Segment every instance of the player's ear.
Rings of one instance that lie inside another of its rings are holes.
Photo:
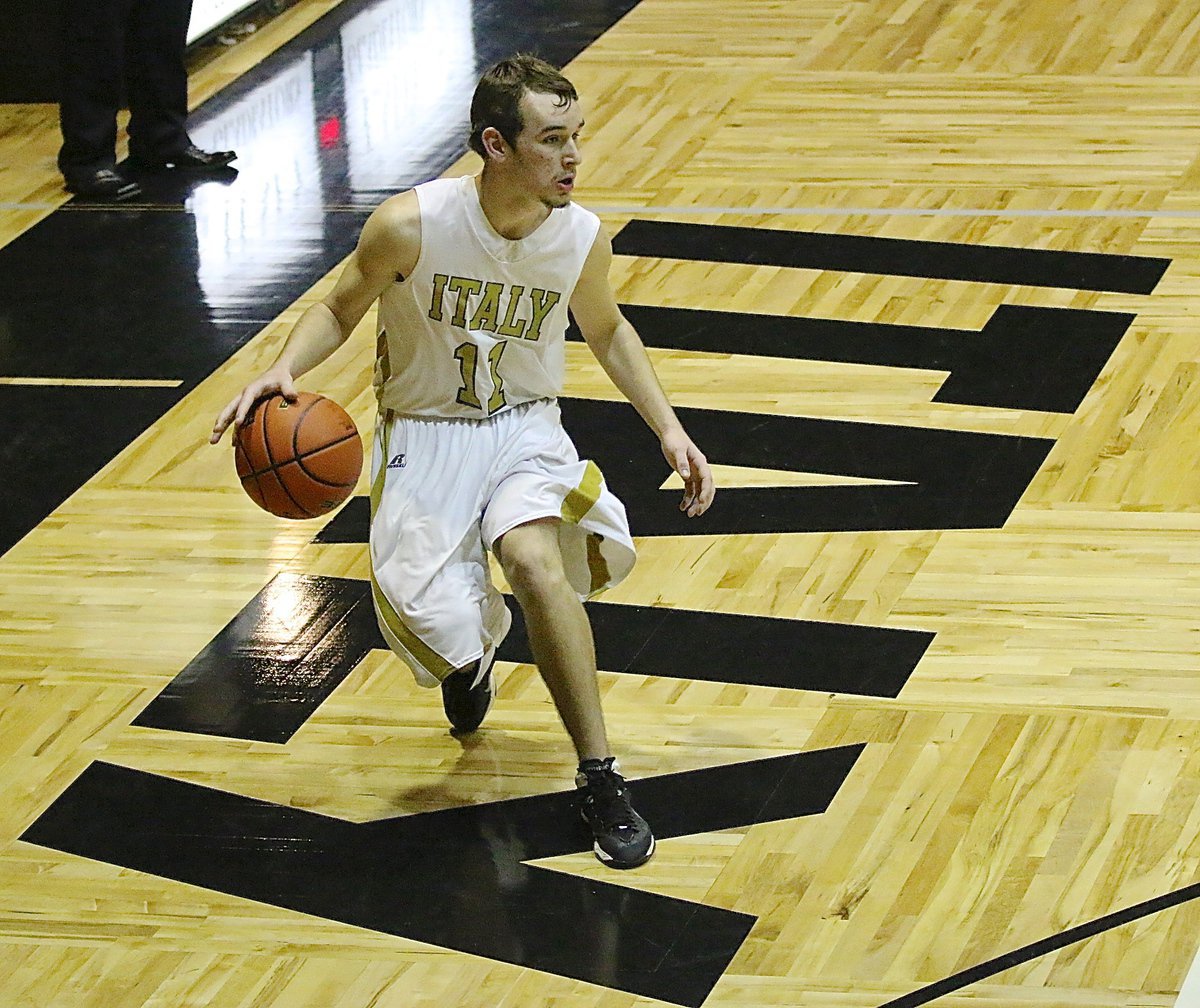
[[[496,127],[490,126],[483,129],[480,138],[487,157],[491,159],[502,160],[509,154],[510,148],[500,131]]]

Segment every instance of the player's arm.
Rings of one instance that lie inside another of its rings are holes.
[[[685,492],[680,507],[691,517],[704,513],[712,502],[715,490],[709,464],[682,427],[659,382],[641,340],[633,326],[621,313],[608,279],[612,256],[612,243],[602,228],[590,251],[571,299],[570,308],[588,345],[610,378],[659,438],[665,458],[684,480]]]
[[[346,341],[372,304],[399,275],[407,276],[415,266],[420,250],[420,219],[416,194],[412,190],[389,199],[371,214],[331,293],[304,311],[272,366],[251,382],[219,413],[209,441],[215,444],[232,423],[241,424],[256,400],[279,392],[291,402],[297,397],[293,381],[324,361]]]

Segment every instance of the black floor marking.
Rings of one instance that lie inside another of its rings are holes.
[[[586,605],[594,632],[599,667],[604,670],[673,678],[891,698],[896,698],[935,636],[925,631],[739,615],[671,608],[590,602]],[[514,627],[497,653],[499,658],[512,662],[533,663],[519,606],[510,603]]]
[[[1151,915],[1183,904],[1200,897],[1200,882],[1069,929],[1057,935],[1029,944],[886,1003],[879,1008],[917,1008],[943,996],[1035,959],[1097,935]]]
[[[108,462],[118,452],[155,422],[180,397],[176,388],[122,388],[87,386],[0,385],[0,411],[4,436],[0,441],[0,472],[4,473],[6,498],[0,510],[0,554],[16,543]]]
[[[320,529],[313,541],[318,543],[337,544],[365,544],[369,542],[370,522],[370,500],[364,496],[354,496]]]
[[[1002,527],[1055,443],[1047,439],[724,411],[681,408],[676,411],[691,436],[712,463],[789,471],[803,471],[905,482],[913,485],[807,486],[720,489],[710,510],[699,519],[689,519],[677,510],[681,491],[658,489],[668,472],[657,440],[627,403],[561,398],[564,423],[583,457],[596,460],[610,488],[624,502],[634,536],[678,536],[802,532],[911,530]],[[369,505],[366,498],[353,498],[317,535],[318,542],[366,542],[369,534]]]
[[[617,402],[561,399],[564,422],[582,456],[594,459],[603,471],[608,485],[625,504],[634,534],[643,536],[836,531],[873,531],[1002,527],[1054,444],[1046,439],[701,409],[678,409],[681,421],[710,462],[746,467],[824,473],[907,482],[913,485],[723,488],[704,517],[690,520],[677,509],[681,491],[658,489],[668,472],[657,440],[630,406]]]
[[[629,305],[620,308],[649,347],[948,371],[950,375],[934,397],[935,402],[1066,413],[1076,411],[1135,317],[1127,313],[1071,309],[1000,305],[981,331],[825,319]],[[578,328],[572,323],[567,339],[582,340]]]
[[[634,219],[613,239],[614,252],[624,255],[760,265],[1028,286],[1147,294],[1152,292],[1171,260],[1139,256],[1043,250],[824,233]]]
[[[752,916],[526,865],[529,860],[589,850],[590,844],[569,792],[475,805],[358,824],[97,761],[88,767],[21,837],[25,842],[316,916],[585,981],[693,1008],[703,1003],[756,921]],[[864,747],[849,746],[638,780],[631,786],[638,807],[664,839],[817,814],[826,810]]]
[[[19,268],[21,281],[12,283],[4,300],[10,336],[0,347],[0,375],[79,378],[181,379],[187,391],[262,327],[237,317],[266,318],[282,312],[290,303],[286,278],[278,277],[253,292],[264,315],[249,315],[219,301],[200,282],[201,264],[196,216],[190,213],[99,209],[82,212],[57,211],[0,251],[0,285]],[[292,238],[264,239],[264,254],[283,257]],[[162,185],[189,183],[166,180]]]
[[[368,582],[350,579],[282,574],[273,579],[152,702],[133,723],[137,726],[277,743],[286,743],[371,649],[387,649],[374,618]],[[591,602],[587,607],[594,631],[599,668],[614,672],[869,696],[896,697],[932,641],[932,632]],[[519,606],[510,601],[514,626],[498,651],[501,661],[533,663]]]
[[[164,689],[132,723],[137,726],[278,743],[287,742],[370,650],[385,648],[372,607],[369,582],[335,578],[281,574],[276,576]]]

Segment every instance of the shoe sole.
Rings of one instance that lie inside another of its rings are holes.
[[[640,860],[629,862],[619,862],[601,848],[598,842],[594,843],[593,850],[598,860],[607,867],[621,870],[638,867],[650,860],[656,850],[656,839],[652,836],[650,845],[646,853]]]
[[[656,839],[652,833],[650,846],[644,856],[639,860],[631,862],[619,862],[609,854],[603,850],[598,841],[593,843],[593,851],[598,860],[607,867],[622,869],[638,867],[650,860],[656,850]],[[590,831],[592,825],[581,808],[580,813],[581,818]]]

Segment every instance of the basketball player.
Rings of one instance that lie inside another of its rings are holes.
[[[598,859],[613,867],[633,867],[647,861],[655,848],[651,829],[633,807],[607,740],[599,696],[593,638],[581,600],[621,581],[633,564],[634,550],[624,511],[593,462],[581,461],[561,425],[556,397],[562,389],[568,305],[598,361],[660,439],[665,458],[686,483],[680,508],[693,518],[709,508],[715,491],[707,461],[682,428],[657,380],[640,339],[618,308],[607,278],[613,249],[596,216],[573,203],[583,116],[575,89],[554,67],[531,56],[516,56],[486,70],[473,97],[471,146],[485,160],[481,175],[429,182],[389,199],[373,212],[332,293],[303,314],[275,363],[223,409],[212,431],[213,444],[231,423],[242,423],[256,399],[276,393],[295,398],[294,380],[324,360],[347,339],[374,300],[379,302],[375,384],[380,410],[373,451],[371,553],[375,607],[384,637],[424,686],[440,685],[448,719],[459,734],[477,729],[493,696],[492,659],[511,622],[507,607],[489,577],[486,550],[495,553],[523,612],[535,661],[580,758],[576,782]]]

